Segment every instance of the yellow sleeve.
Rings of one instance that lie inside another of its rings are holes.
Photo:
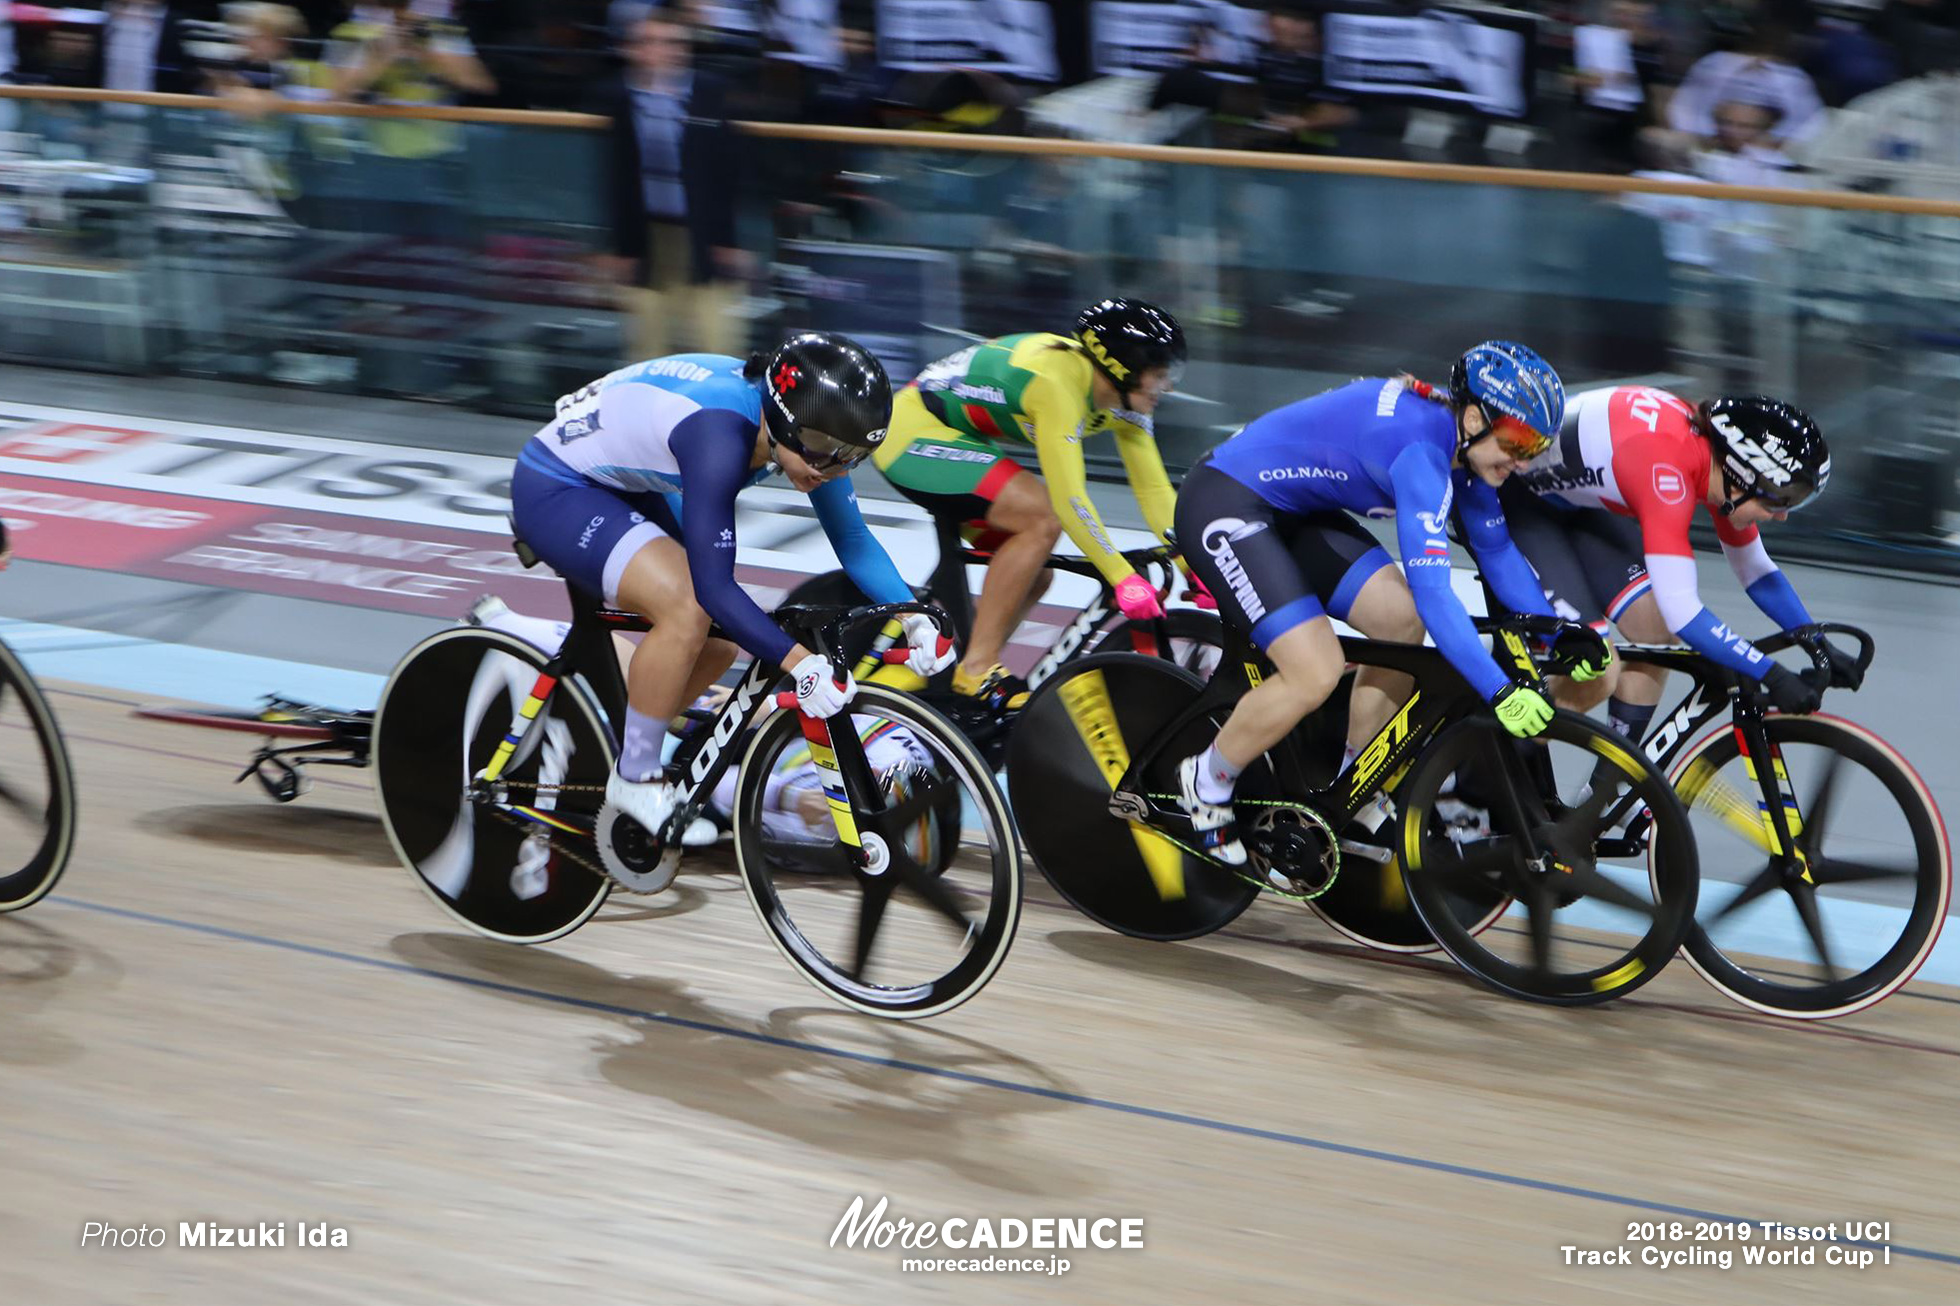
[[[1167,544],[1174,520],[1176,496],[1170,483],[1153,432],[1120,420],[1115,430],[1115,439],[1129,482],[1149,527],[1159,540]]]
[[[1070,392],[1049,375],[1038,375],[1022,390],[1022,411],[1033,426],[1033,441],[1052,507],[1066,534],[1113,586],[1135,573],[1130,564],[1117,550],[1087,492],[1086,470],[1080,442],[1089,411],[1086,396]]]

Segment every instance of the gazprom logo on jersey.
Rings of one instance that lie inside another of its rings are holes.
[[[1263,522],[1247,523],[1242,519],[1228,517],[1215,519],[1206,525],[1201,533],[1201,539],[1206,551],[1216,562],[1229,590],[1236,600],[1250,623],[1256,623],[1266,615],[1266,609],[1236,554],[1232,544],[1266,528]]]
[[[1417,512],[1417,518],[1427,533],[1433,536],[1441,536],[1445,534],[1445,526],[1453,500],[1453,482],[1446,482],[1444,496],[1438,508],[1432,512]]]
[[[1258,474],[1258,481],[1269,482],[1326,479],[1344,483],[1350,479],[1345,470],[1322,467],[1298,466],[1290,467],[1261,469]]]

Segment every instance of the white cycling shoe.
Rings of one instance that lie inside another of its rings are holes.
[[[662,780],[643,782],[626,781],[616,770],[608,775],[605,803],[631,818],[645,829],[650,837],[658,838],[685,793],[680,785]]]
[[[1180,805],[1190,819],[1201,849],[1208,855],[1225,865],[1242,866],[1247,863],[1247,852],[1237,836],[1234,815],[1230,807],[1208,804],[1198,798],[1196,791],[1198,756],[1194,755],[1179,763]]]

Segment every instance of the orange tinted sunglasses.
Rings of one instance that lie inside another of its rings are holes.
[[[1499,416],[1493,424],[1492,433],[1501,448],[1508,454],[1520,460],[1530,460],[1544,453],[1552,444],[1553,438],[1512,417]]]

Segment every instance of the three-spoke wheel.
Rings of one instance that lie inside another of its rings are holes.
[[[1517,997],[1563,1005],[1593,1004],[1624,996],[1653,978],[1681,946],[1692,927],[1698,880],[1696,849],[1685,812],[1665,778],[1609,729],[1562,711],[1543,734],[1529,741],[1513,740],[1491,719],[1473,719],[1454,726],[1425,751],[1400,792],[1404,804],[1400,840],[1406,879],[1416,912],[1445,951],[1491,987]],[[1630,795],[1653,813],[1643,867],[1610,865],[1609,815]],[[1464,902],[1497,903],[1515,900],[1506,917],[1480,934],[1465,924]]]
[[[902,736],[904,756],[879,770],[873,803],[852,805],[841,792],[823,794],[832,819],[853,824],[863,854],[859,858],[835,838],[794,838],[766,816],[791,776],[808,773],[811,751],[794,710],[763,718],[743,758],[731,821],[738,868],[758,916],[785,957],[816,987],[851,1008],[885,1017],[925,1017],[945,1011],[979,992],[1005,959],[1018,924],[1022,894],[1019,850],[1005,806],[986,763],[951,723],[918,700],[873,684],[860,684],[847,719],[862,741]],[[829,722],[832,732],[847,728],[842,714]]]
[[[1798,804],[1784,809],[1795,836],[1795,851],[1785,851],[1763,803],[1758,767],[1738,749],[1737,732],[1723,728],[1698,742],[1678,763],[1674,781],[1691,815],[1708,880],[1687,949],[1691,964],[1711,983],[1743,1005],[1773,1014],[1816,1020],[1866,1009],[1904,985],[1930,956],[1947,912],[1951,890],[1950,851],[1942,822],[1924,783],[1894,750],[1866,729],[1835,717],[1764,717],[1772,774]]]

